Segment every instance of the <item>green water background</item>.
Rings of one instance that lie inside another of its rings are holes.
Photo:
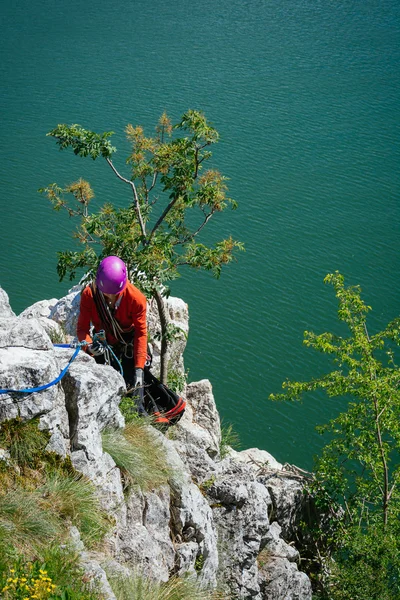
[[[323,284],[324,275],[338,269],[350,284],[361,284],[365,301],[373,307],[369,327],[373,333],[399,314],[399,124],[400,4],[394,0],[284,1],[206,0],[199,4],[180,0],[167,3],[158,0],[105,2],[101,0],[59,2],[18,0],[1,7],[1,77],[0,218],[1,226],[0,281],[16,314],[37,300],[63,296],[72,284],[56,280],[56,250],[71,248],[74,224],[65,216],[53,213],[36,189],[54,182],[64,185],[82,176],[94,185],[96,207],[109,200],[121,205],[126,199],[124,186],[115,179],[105,163],[79,159],[69,152],[60,153],[45,134],[58,123],[79,123],[90,130],[115,130],[116,164],[122,171],[128,148],[123,129],[127,123],[142,124],[149,133],[164,109],[175,120],[190,107],[203,110],[222,135],[214,154],[214,165],[230,178],[230,195],[239,202],[239,210],[217,217],[204,232],[205,244],[229,235],[246,243],[246,252],[215,281],[209,274],[184,273],[171,290],[190,304],[190,335],[184,359],[191,381],[209,377],[223,421],[233,423],[244,447],[259,446],[281,459],[308,468],[322,441],[313,428],[336,414],[344,402],[316,395],[299,404],[273,404],[267,395],[280,389],[282,380],[315,377],[328,369],[327,360],[302,346],[303,330],[343,332],[337,321],[334,291]]]

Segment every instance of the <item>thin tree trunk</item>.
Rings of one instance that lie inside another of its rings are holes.
[[[387,462],[384,450],[379,420],[382,412],[378,413],[378,406],[376,397],[373,398],[375,413],[376,435],[383,468],[383,475],[384,479],[382,503],[383,512],[384,526],[385,528],[387,526],[388,518],[389,490],[389,475]]]
[[[161,349],[160,362],[161,360],[160,369],[160,379],[163,384],[167,384],[168,370],[168,345],[167,338],[168,316],[166,311],[165,306],[164,300],[161,294],[158,290],[154,290],[154,297],[156,301],[160,320],[161,328]]]

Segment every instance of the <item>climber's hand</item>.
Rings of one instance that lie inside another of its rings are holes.
[[[144,373],[143,369],[139,368],[136,368],[135,371],[134,387],[136,388],[139,387],[143,387],[144,379]]]
[[[104,346],[97,341],[94,341],[88,348],[88,352],[93,356],[100,356],[104,354]]]

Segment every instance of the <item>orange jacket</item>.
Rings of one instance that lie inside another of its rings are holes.
[[[134,286],[128,281],[126,287],[118,296],[117,301],[118,305],[114,312],[114,316],[122,328],[127,330],[133,326],[135,330],[134,339],[134,355],[135,367],[140,368],[144,368],[147,355],[147,329],[146,312],[147,304],[146,297]],[[77,324],[77,336],[79,341],[85,341],[93,343],[89,333],[91,323],[97,332],[105,328],[98,315],[90,286],[88,286],[82,291],[80,305],[80,312]],[[117,339],[107,331],[107,341],[112,345],[117,343]]]

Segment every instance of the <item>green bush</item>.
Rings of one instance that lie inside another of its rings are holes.
[[[371,526],[364,533],[356,528],[349,531],[344,544],[340,550],[334,554],[334,560],[330,565],[331,574],[329,582],[329,589],[326,600],[400,600],[400,537],[384,531],[381,527]]]

